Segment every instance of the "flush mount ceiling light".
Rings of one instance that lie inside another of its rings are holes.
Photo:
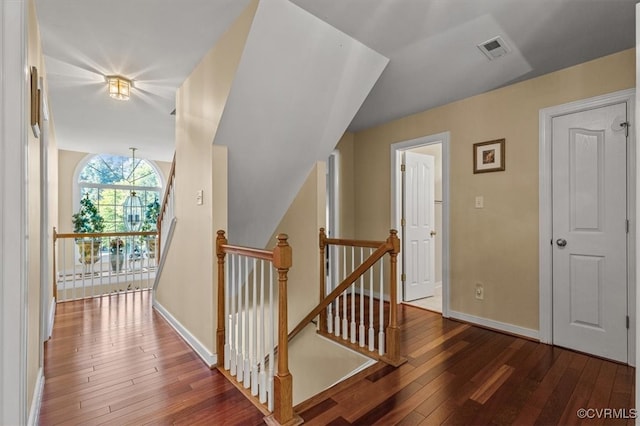
[[[120,76],[107,76],[106,78],[108,85],[108,91],[110,97],[118,100],[128,100],[130,96],[131,81]]]

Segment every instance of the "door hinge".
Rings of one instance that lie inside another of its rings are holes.
[[[626,316],[626,328],[629,329],[630,327],[630,320],[629,316]]]
[[[626,223],[626,232],[628,235],[630,228],[630,222],[627,218]]]
[[[401,274],[401,281],[404,282],[406,281],[406,274],[402,273],[404,274]]]
[[[406,167],[405,164],[402,164],[401,167],[401,172],[405,172],[406,171]]]
[[[406,226],[406,221],[403,217],[401,220],[401,225],[402,227]]]
[[[626,121],[628,122],[624,122],[620,123],[620,126],[625,128],[625,135],[628,139],[629,133],[630,122]]]

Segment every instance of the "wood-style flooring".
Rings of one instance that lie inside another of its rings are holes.
[[[634,424],[632,418],[634,397],[634,369],[617,363],[444,319],[440,315],[402,304],[399,311],[402,334],[402,353],[409,361],[397,369],[379,363],[298,406],[296,410],[309,425],[425,425],[580,424]],[[122,425],[126,424],[249,425],[263,424],[263,415],[217,371],[209,369],[151,306],[151,295],[146,291],[58,304],[52,340],[45,347],[45,386],[39,424]],[[581,420],[577,415],[580,408],[593,409],[587,413],[598,418]]]

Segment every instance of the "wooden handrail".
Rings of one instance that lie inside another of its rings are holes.
[[[176,154],[174,153],[166,187],[163,196],[156,224],[156,228],[158,232],[157,250],[160,255],[162,253],[161,249],[162,239],[162,225],[169,201],[169,196],[175,182]]]
[[[397,366],[406,361],[400,357],[399,348],[400,333],[397,323],[397,256],[400,251],[400,241],[397,235],[397,231],[392,229],[386,241],[362,241],[356,240],[327,238],[324,228],[320,228],[319,237],[320,259],[320,302],[288,335],[289,341],[301,331],[318,315],[320,330],[326,330],[328,321],[326,308],[332,303],[388,252],[390,259],[390,305],[389,322],[386,329],[387,343],[386,355],[382,359],[392,365]],[[326,288],[325,283],[325,251],[327,245],[336,245],[356,247],[368,247],[376,249],[362,264],[348,275],[329,295],[325,295]]]
[[[294,425],[302,423],[302,419],[293,412],[293,379],[288,367],[288,340],[287,336],[288,320],[287,296],[288,272],[292,264],[292,250],[287,241],[289,236],[280,233],[277,237],[278,242],[272,251],[261,249],[232,245],[228,244],[224,230],[218,230],[216,240],[216,255],[218,259],[218,287],[217,291],[218,305],[216,340],[216,347],[218,358],[218,365],[224,365],[225,359],[224,347],[225,343],[226,316],[225,307],[225,258],[227,254],[235,254],[262,260],[271,261],[273,266],[278,271],[278,344],[277,371],[273,377],[274,395],[274,406],[273,414],[264,420],[269,424]]]
[[[357,268],[346,277],[340,285],[339,285],[328,295],[306,316],[299,323],[289,334],[288,339],[290,340],[294,337],[301,331],[333,301],[340,295],[352,284],[388,252],[392,250],[393,246],[386,242],[382,242],[382,244]]]

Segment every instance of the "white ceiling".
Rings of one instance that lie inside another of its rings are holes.
[[[410,114],[632,47],[635,43],[635,0],[291,0],[296,4],[391,60],[349,127],[359,130]],[[174,120],[170,113],[173,109],[175,90],[246,5],[249,0],[109,0],[36,0],[49,86],[49,104],[55,123],[59,148],[88,152],[105,152],[129,155],[128,147],[138,147],[139,156],[159,160],[171,160],[174,148]],[[106,94],[104,75],[121,74],[134,80],[133,98],[126,102],[112,100]],[[475,46],[498,34],[512,47],[512,54],[490,63]]]

